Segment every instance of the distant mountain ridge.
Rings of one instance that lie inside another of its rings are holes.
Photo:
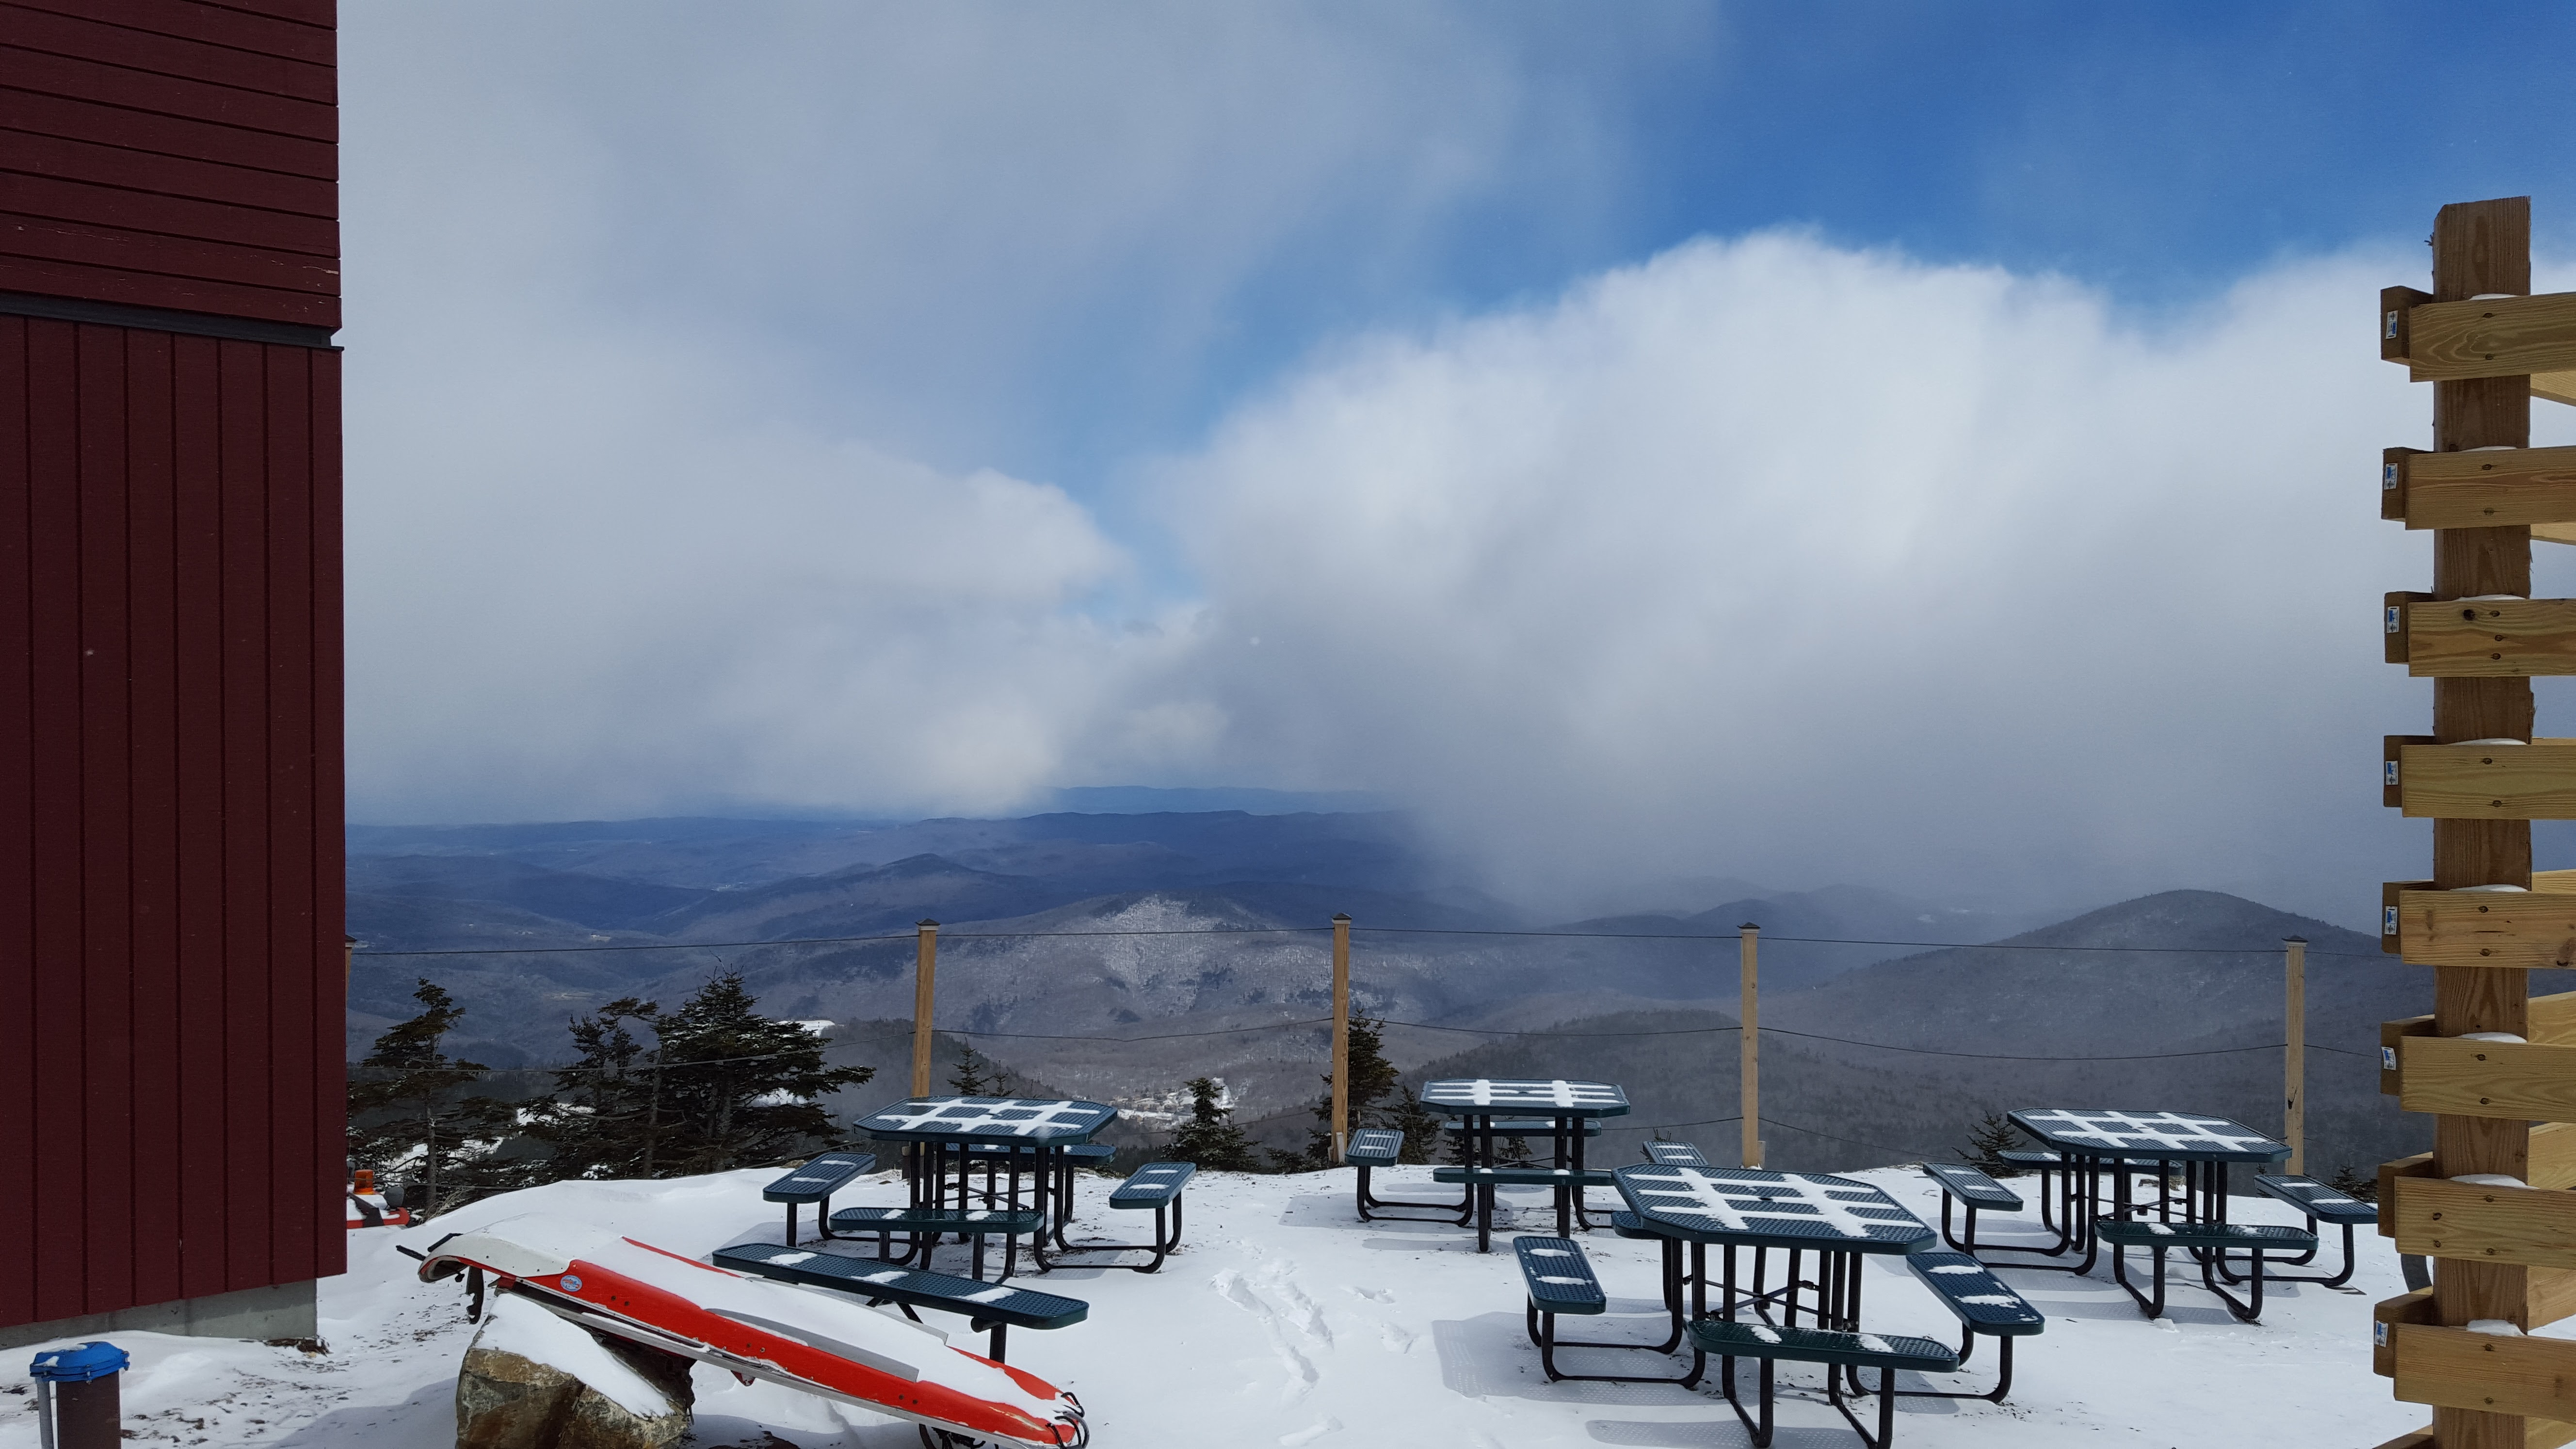
[[[352,1054],[409,1007],[415,977],[438,979],[469,1011],[454,1051],[503,1066],[562,1060],[566,1018],[622,994],[674,1002],[719,968],[741,970],[772,1016],[885,1026],[910,1015],[914,921],[942,921],[937,1023],[1031,1078],[1104,1099],[1170,1089],[1190,1075],[1222,1075],[1264,1130],[1299,1135],[1325,1045],[1331,915],[1354,915],[1354,1005],[1391,1021],[1387,1043],[1398,1065],[1417,1068],[1494,1032],[1544,1031],[1613,1013],[1646,1017],[1734,1010],[1739,925],[1760,924],[1764,1013],[1781,1091],[1827,1133],[1797,1150],[1806,1166],[1848,1165],[1851,1141],[1928,1152],[1959,1117],[2037,1101],[2189,1106],[2260,1115],[2279,1094],[2280,936],[2310,939],[2311,1118],[2323,1141],[2354,1152],[2404,1135],[2365,1058],[2379,1020],[2420,1011],[2425,983],[2363,936],[2216,892],[2173,891],[2047,922],[1931,904],[1863,886],[1745,895],[1689,910],[1535,922],[1450,880],[1414,845],[1400,816],[1165,812],[875,824],[703,820],[354,831],[350,871],[352,928],[366,944],[352,984]],[[1509,1035],[1472,1050],[1479,1069],[1632,1075],[1666,1122],[1725,1117],[1733,1089],[1731,1044],[1704,1034],[1553,1056]],[[2096,1056],[2151,1055],[2157,1064],[2109,1069]],[[2002,1065],[1975,1056],[2084,1058]],[[900,1051],[854,1040],[835,1051]]]

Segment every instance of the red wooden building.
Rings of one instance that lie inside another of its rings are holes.
[[[343,1271],[341,456],[334,0],[0,0],[0,1345],[115,1327],[309,1337],[315,1279]]]

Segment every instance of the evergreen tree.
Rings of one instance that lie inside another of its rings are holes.
[[[448,1058],[439,1043],[464,1015],[444,990],[423,977],[412,995],[424,1008],[421,1014],[382,1033],[352,1076],[349,1092],[348,1150],[354,1163],[386,1172],[409,1166],[415,1154],[433,1215],[475,1190],[476,1167],[495,1139],[509,1131],[516,1117],[510,1105],[482,1092],[469,1092],[488,1070],[480,1063]]]
[[[1386,1125],[1403,1133],[1403,1140],[1399,1150],[1398,1163],[1415,1165],[1432,1163],[1442,1144],[1442,1115],[1423,1104],[1411,1087],[1399,1085],[1397,1103],[1386,1111]]]
[[[1989,1113],[1973,1128],[1965,1150],[1968,1164],[1997,1177],[2018,1174],[2022,1169],[2001,1157],[2000,1152],[2020,1146],[2020,1135],[2004,1115]]]
[[[659,1004],[630,997],[611,1002],[589,1017],[575,1017],[569,1024],[578,1060],[555,1074],[557,1095],[531,1132],[552,1146],[557,1176],[592,1179],[649,1178],[656,1175],[658,1149],[669,1124],[661,1097],[663,1074],[659,1060],[625,1027],[630,1020],[652,1030],[659,1016]]]
[[[962,1096],[996,1096],[996,1081],[986,1073],[993,1065],[989,1058],[984,1057],[969,1043],[961,1043],[961,1053],[947,1082],[951,1090]]]
[[[1382,1053],[1382,1020],[1355,1013],[1349,1023],[1346,1059],[1350,1083],[1347,1101],[1349,1130],[1392,1125],[1375,1105],[1398,1087],[1398,1072]],[[1322,1077],[1326,1090],[1312,1111],[1317,1125],[1310,1132],[1309,1144],[1302,1153],[1280,1154],[1283,1170],[1319,1170],[1340,1165],[1331,1141],[1333,1077],[1328,1073]]]
[[[1231,1109],[1218,1105],[1219,1086],[1213,1078],[1202,1076],[1189,1080],[1184,1086],[1192,1095],[1191,1120],[1174,1131],[1168,1150],[1175,1160],[1191,1162],[1208,1171],[1258,1171],[1254,1149],[1240,1128],[1231,1123]]]
[[[2376,1175],[2357,1172],[2349,1163],[2339,1166],[2329,1182],[2331,1188],[2363,1202],[2377,1202],[2379,1185]]]
[[[822,1039],[802,1025],[763,1018],[737,970],[713,977],[680,1008],[655,1020],[658,1045],[650,1055],[662,1083],[656,1100],[670,1112],[668,1135],[655,1153],[653,1175],[685,1175],[776,1163],[838,1140],[839,1133],[818,1098],[841,1087],[870,1081],[874,1068],[824,1066]]]

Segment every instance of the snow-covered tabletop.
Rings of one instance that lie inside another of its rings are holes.
[[[1081,1142],[1118,1117],[1116,1108],[1090,1101],[953,1096],[904,1100],[884,1107],[855,1124],[858,1131],[883,1140],[946,1141],[967,1138],[1010,1137],[1046,1145]]]
[[[2033,1109],[2011,1111],[2008,1118],[2051,1148],[2080,1155],[2110,1155],[2178,1161],[2269,1162],[2288,1156],[2289,1147],[2228,1119],[2188,1113],[2102,1109]]]
[[[1692,1241],[1759,1247],[1773,1246],[1830,1251],[1905,1253],[1932,1241],[1934,1233],[1928,1225],[1875,1186],[1848,1177],[1652,1164],[1617,1168],[1613,1179],[1632,1209],[1659,1233]]]
[[[1420,1099],[1424,1105],[1449,1109],[1470,1117],[1522,1113],[1562,1118],[1593,1118],[1626,1115],[1631,1109],[1622,1089],[1615,1084],[1587,1081],[1494,1079],[1440,1079],[1424,1084]]]

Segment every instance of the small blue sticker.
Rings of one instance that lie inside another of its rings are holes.
[[[567,1274],[560,1279],[560,1285],[564,1291],[578,1293],[582,1286],[582,1280],[576,1275]]]

